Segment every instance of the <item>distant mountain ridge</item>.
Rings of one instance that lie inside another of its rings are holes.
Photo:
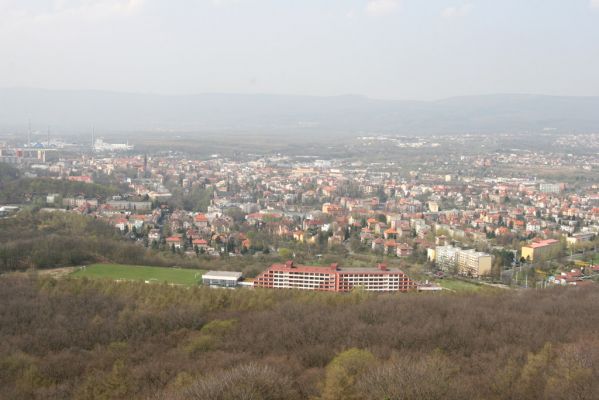
[[[599,97],[576,97],[512,94],[454,97],[436,101],[407,101],[379,100],[352,95],[326,97],[258,94],[219,94],[173,95],[143,94],[100,91],[70,91],[20,88],[0,89],[0,129],[22,130],[30,119],[35,126],[49,126],[70,131],[89,130],[93,124],[105,131],[231,131],[272,133],[323,132],[356,134],[363,133],[433,134],[539,131],[547,127],[568,132],[599,132]]]

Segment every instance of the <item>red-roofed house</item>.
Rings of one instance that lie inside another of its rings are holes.
[[[172,236],[165,239],[167,244],[170,248],[173,244],[176,249],[181,248],[182,244],[182,237],[178,236]]]
[[[201,213],[199,213],[195,215],[194,220],[194,224],[199,228],[203,228],[208,226],[208,219],[205,214]]]
[[[208,244],[206,240],[202,239],[195,239],[192,242],[192,246],[193,244],[194,248],[196,247],[199,249],[206,249],[208,246]]]

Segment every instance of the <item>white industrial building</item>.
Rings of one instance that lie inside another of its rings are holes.
[[[209,271],[202,276],[203,284],[212,287],[234,288],[237,287],[242,276],[242,272],[228,271]]]

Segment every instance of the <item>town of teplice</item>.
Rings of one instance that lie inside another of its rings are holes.
[[[358,0],[331,3],[247,0],[196,0],[168,4],[154,0],[91,0],[0,2],[0,150],[0,400],[129,400],[458,400],[599,399],[599,1],[593,0],[528,2],[464,0]]]

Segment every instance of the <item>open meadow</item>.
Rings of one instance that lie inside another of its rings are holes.
[[[85,277],[93,279],[102,279],[138,281],[142,281],[156,283],[166,282],[171,284],[186,285],[190,286],[198,284],[205,270],[174,268],[176,267],[162,267],[140,266],[117,264],[92,264],[78,269],[69,276],[76,277]]]

